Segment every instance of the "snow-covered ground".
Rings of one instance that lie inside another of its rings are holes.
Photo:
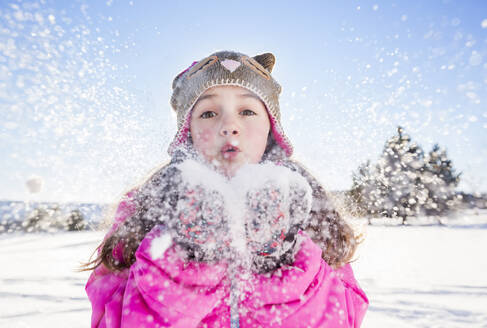
[[[353,265],[356,277],[369,297],[370,306],[362,327],[487,327],[487,229],[487,212],[477,216],[472,215],[460,217],[449,226],[441,227],[436,225],[400,227],[368,227],[366,238],[360,250],[359,258]]]
[[[362,327],[487,327],[487,217],[487,211],[479,215],[465,214],[451,225],[442,227],[434,225],[401,227],[366,226],[366,238],[361,247],[358,260],[353,264],[356,276],[370,299],[370,307]],[[80,232],[76,233],[0,235],[0,327],[89,327],[90,306],[83,288],[89,274],[74,271],[79,263],[86,260],[103,236],[102,232]]]

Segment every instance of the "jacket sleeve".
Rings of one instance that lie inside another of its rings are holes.
[[[100,264],[91,274],[86,285],[85,289],[92,306],[91,328],[120,327],[121,312],[123,297],[128,277],[129,269],[125,269],[119,272],[114,272],[108,269],[104,264]],[[105,236],[105,240],[129,217],[135,212],[135,204],[133,198],[136,191],[131,191],[124,196],[118,207],[115,216],[113,225]],[[114,257],[121,261],[123,260],[122,253],[122,245],[117,245],[113,252]]]
[[[369,304],[369,301],[364,291],[360,287],[357,282],[354,276],[352,268],[350,264],[346,264],[346,265],[336,270],[336,271],[342,282],[345,288],[345,297],[347,305],[348,313],[348,321],[351,327],[357,328],[361,325]]]

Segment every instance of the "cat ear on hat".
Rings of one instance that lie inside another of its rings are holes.
[[[263,53],[265,54],[258,55],[253,57],[253,59],[257,61],[260,64],[270,73],[271,73],[275,63],[275,56],[271,53]]]

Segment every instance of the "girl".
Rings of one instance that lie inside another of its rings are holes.
[[[169,148],[171,161],[156,172],[141,186],[128,193],[118,207],[114,224],[99,247],[98,255],[88,269],[94,269],[85,288],[92,304],[92,327],[359,327],[368,306],[368,300],[354,278],[350,262],[357,246],[352,230],[329,205],[323,186],[298,162],[290,159],[293,149],[281,126],[278,98],[282,88],[270,75],[276,59],[271,53],[250,57],[237,52],[221,51],[193,64],[174,79],[171,105],[177,113],[178,131]]]

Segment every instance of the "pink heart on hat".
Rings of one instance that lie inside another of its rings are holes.
[[[224,59],[226,60],[221,61],[221,65],[231,72],[232,74],[241,64],[241,63],[237,61],[229,59]]]

